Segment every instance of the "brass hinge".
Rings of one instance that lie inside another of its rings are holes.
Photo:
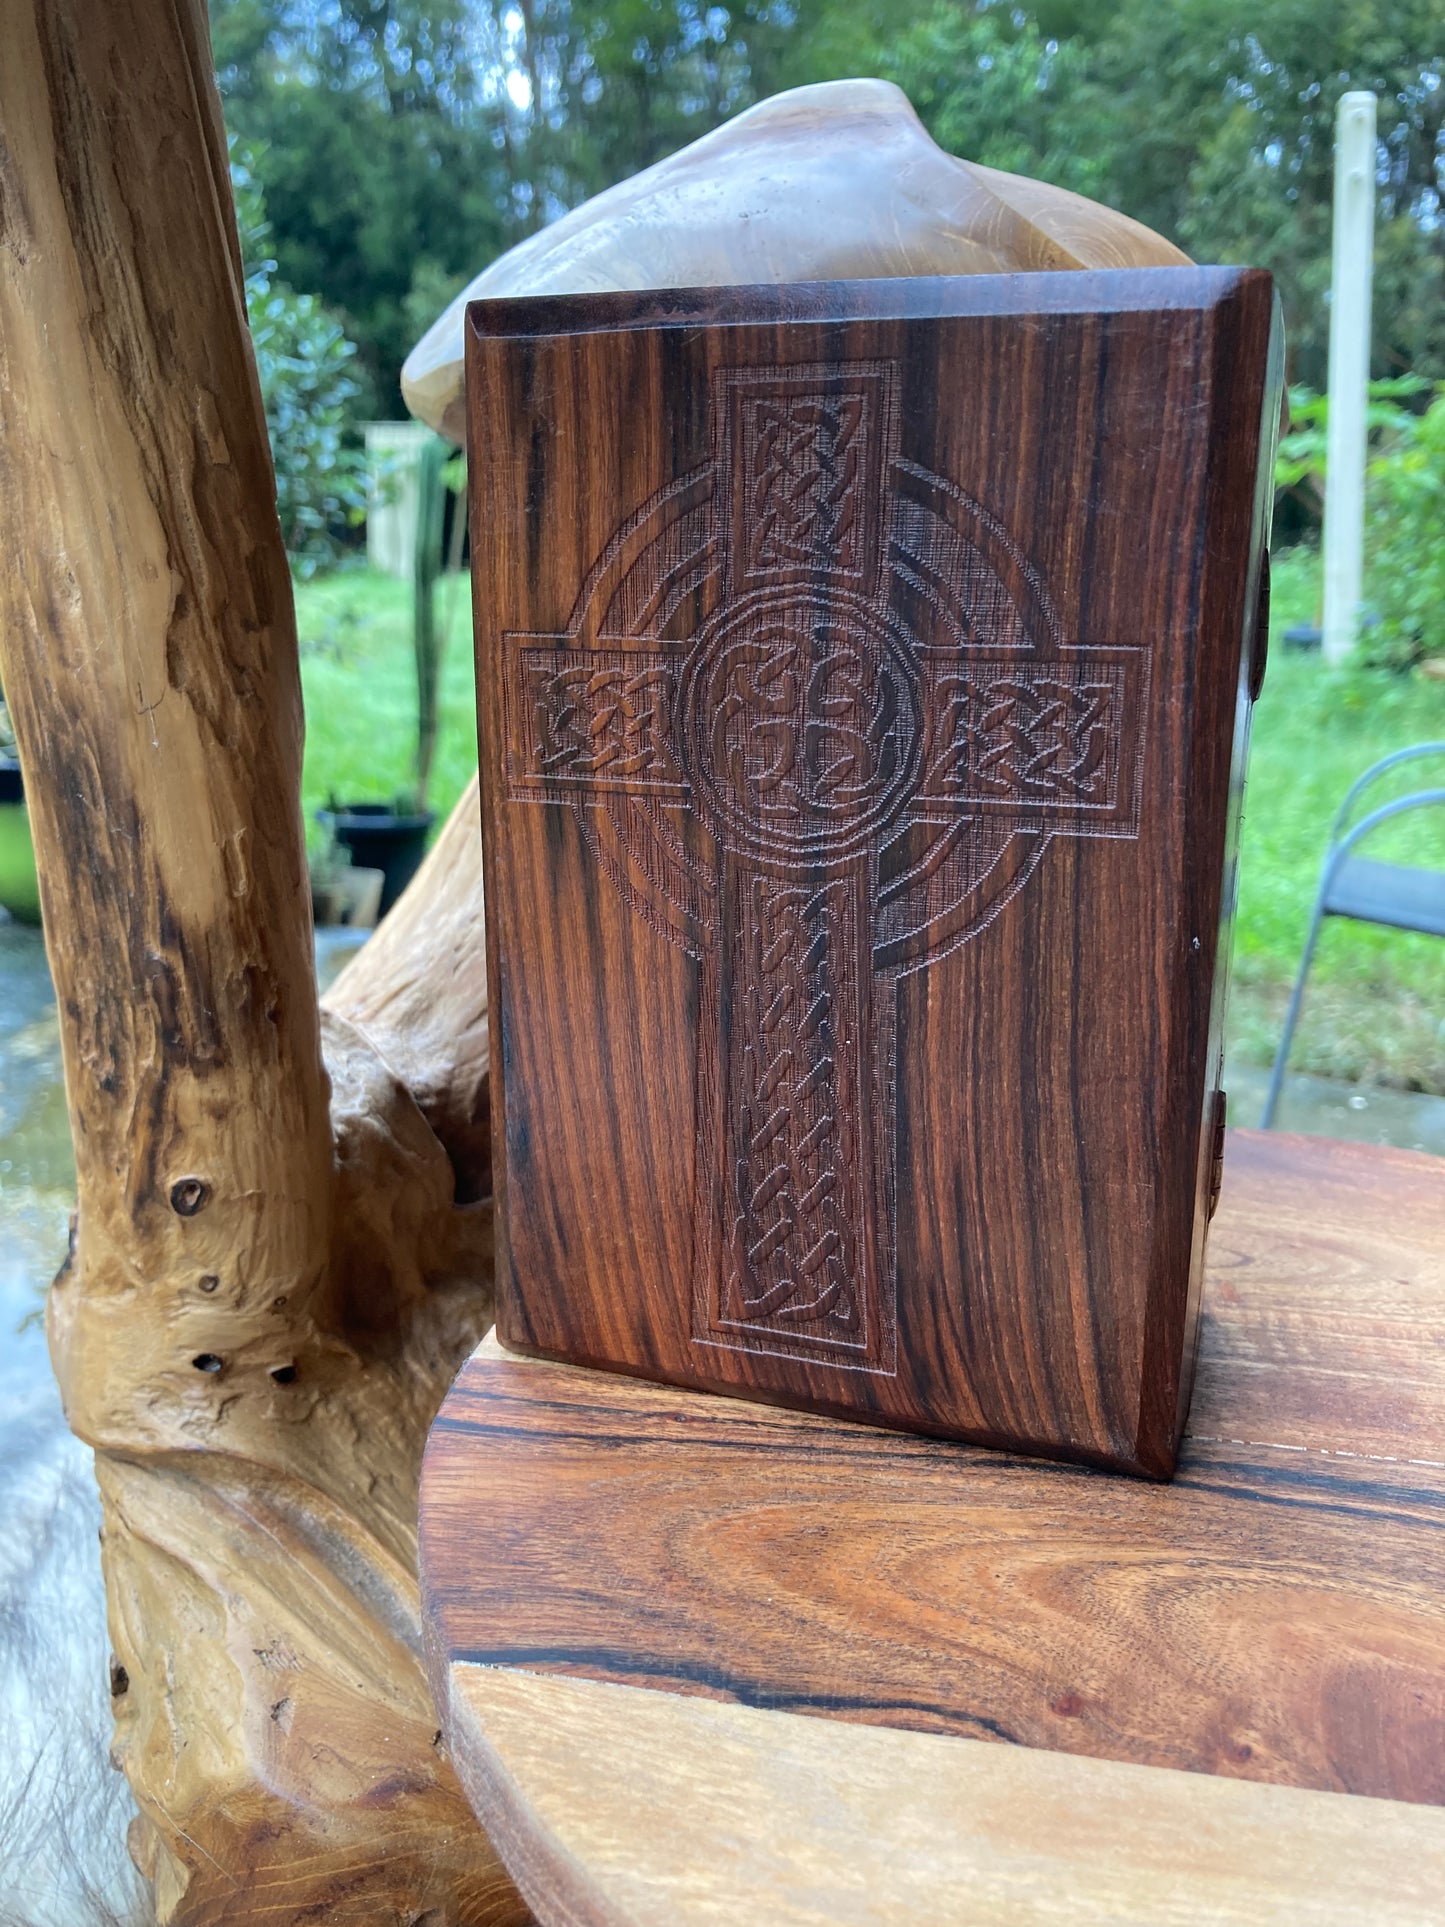
[[[1257,701],[1261,693],[1267,666],[1271,593],[1271,577],[1270,556],[1267,548],[1262,556],[1256,609],[1251,645],[1248,691],[1251,702]]]
[[[1208,1217],[1212,1220],[1218,1205],[1222,1185],[1227,1108],[1227,1094],[1222,1088],[1215,1091],[1213,1103],[1211,1163],[1208,1202]]]

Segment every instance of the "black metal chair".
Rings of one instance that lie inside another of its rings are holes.
[[[1445,788],[1429,788],[1407,793],[1375,808],[1349,828],[1349,818],[1360,796],[1387,772],[1404,763],[1431,757],[1445,758],[1445,742],[1436,741],[1404,748],[1371,765],[1351,786],[1332,823],[1308,934],[1265,1099],[1262,1128],[1272,1126],[1306,982],[1324,917],[1334,916],[1445,937],[1445,871],[1369,860],[1355,853],[1361,842],[1386,822],[1418,809],[1445,805]]]

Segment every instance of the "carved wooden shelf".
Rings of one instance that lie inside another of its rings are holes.
[[[963,1920],[941,1899],[959,1884],[1005,1897],[967,1919],[1045,1920],[1067,1892],[1075,1920],[1244,1919],[1429,1919],[1445,1884],[1445,1431],[1445,1165],[1418,1155],[1322,1141],[1234,1133],[1210,1253],[1199,1382],[1178,1478],[1164,1488],[517,1357],[487,1341],[462,1372],[434,1427],[422,1487],[422,1572],[433,1685],[470,1797],[543,1921]],[[847,1898],[871,1877],[907,1903],[859,1913]],[[1180,1894],[1210,1903],[1176,1916]]]

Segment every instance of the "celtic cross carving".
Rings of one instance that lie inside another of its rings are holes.
[[[573,811],[599,864],[634,911],[699,962],[693,1340],[886,1373],[894,1367],[894,1037],[897,982],[983,930],[1061,836],[1135,836],[1148,655],[1136,648],[1069,643],[1040,577],[1000,523],[955,483],[912,464],[899,452],[899,373],[894,363],[866,361],[785,368],[723,367],[712,381],[712,458],[660,491],[623,524],[588,576],[563,636],[507,635],[503,683],[507,797]]]

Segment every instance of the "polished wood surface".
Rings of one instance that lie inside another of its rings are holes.
[[[1243,1132],[1232,1136],[1212,1248],[1198,1392],[1177,1480],[1165,1488],[509,1356],[489,1340],[463,1371],[433,1429],[423,1477],[421,1558],[431,1677],[444,1706],[454,1665],[628,1686],[1234,1778],[1440,1806],[1445,1795],[1445,1164],[1422,1155]]]
[[[474,568],[492,998],[501,1012],[492,1086],[500,1339],[515,1348],[949,1436],[1168,1476],[1184,1411],[1218,1117],[1217,939],[1244,737],[1281,365],[1267,275],[1181,267],[497,301],[470,309]]]
[[[1283,1788],[887,1729],[837,1729],[817,1720],[618,1686],[455,1663],[449,1670],[448,1739],[466,1787],[543,1927],[1438,1927],[1445,1918],[1445,1811],[1400,1803]]]

